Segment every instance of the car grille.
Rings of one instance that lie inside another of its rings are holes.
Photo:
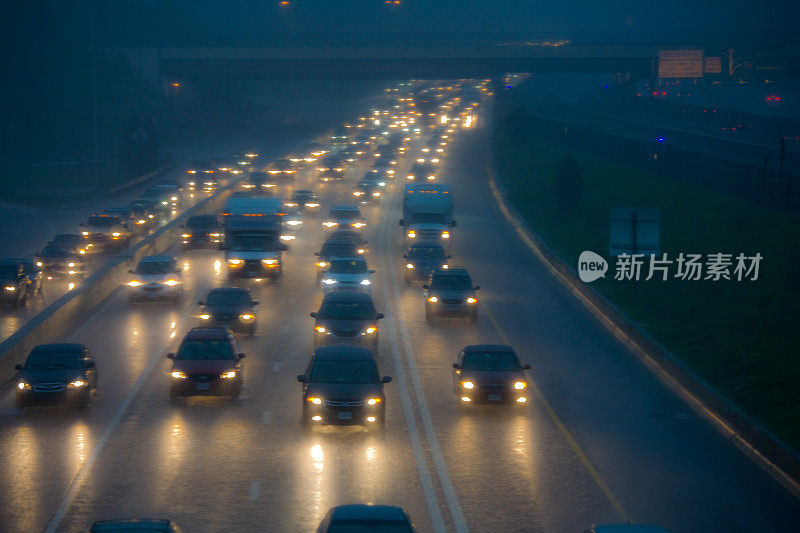
[[[337,337],[355,337],[359,334],[360,330],[331,330],[332,334],[336,336]]]
[[[457,305],[462,303],[465,301],[462,299],[443,299],[441,300],[443,304],[452,305]]]
[[[434,230],[421,230],[417,232],[417,236],[424,238],[436,238],[440,236],[440,231]]]
[[[220,314],[214,316],[214,320],[218,322],[230,322],[235,321],[238,315],[230,314]]]
[[[364,400],[326,400],[326,406],[331,407],[364,407]]]
[[[65,383],[38,383],[34,385],[34,390],[37,392],[62,392],[65,388]]]
[[[258,260],[248,259],[246,260],[245,261],[245,268],[253,269],[256,268],[260,268],[261,264],[261,260]]]
[[[217,374],[201,373],[203,374],[188,374],[191,381],[204,383],[208,382],[212,382],[216,380],[218,376]]]
[[[107,240],[108,238],[107,234],[101,233],[93,233],[90,235],[90,239],[94,241],[100,241]]]

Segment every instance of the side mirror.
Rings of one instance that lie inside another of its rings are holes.
[[[318,318],[318,313],[316,312],[311,312],[310,315],[313,318]]]
[[[175,359],[176,355],[175,353],[168,353],[166,357],[169,359]]]
[[[405,223],[404,219],[400,219],[399,221],[399,225],[401,226],[405,226]]]
[[[407,253],[406,255],[405,253],[402,257],[405,259],[409,258],[408,257]]]
[[[531,364],[525,364],[521,367],[525,370],[527,370],[531,368],[530,365]]]
[[[315,256],[319,256],[319,253],[317,252],[314,253]]]
[[[19,364],[16,364],[14,367],[15,370],[22,370],[24,369],[23,365]]]
[[[251,301],[251,305],[254,306],[255,306],[259,305],[259,301],[257,301],[253,300],[255,301]]]
[[[203,306],[206,304],[202,301],[198,301],[197,304]]]
[[[237,356],[239,359],[243,359],[246,358],[246,354],[244,353],[238,353]]]
[[[426,284],[422,286],[423,289],[428,290],[429,288],[430,287]]]
[[[481,286],[479,285],[475,285],[477,286],[474,286],[473,290],[480,290]]]
[[[130,269],[128,271],[129,274],[134,274],[134,270]]]
[[[392,380],[393,379],[389,376],[383,376],[381,382],[382,383],[390,383]]]
[[[375,270],[374,269],[370,269],[368,272],[371,274],[374,274],[375,272]]]
[[[383,319],[385,315],[382,313],[377,313],[376,316],[376,320],[378,320]]]
[[[180,228],[185,228],[185,226],[186,225],[182,224],[181,223]]]
[[[84,363],[85,368],[94,368],[96,367],[96,363],[93,361],[88,361]]]
[[[308,381],[308,379],[306,375],[298,375],[297,377],[297,381],[303,383]]]
[[[455,369],[459,370],[461,369],[461,365],[458,363],[453,363],[452,367]]]
[[[448,255],[447,254],[446,259],[448,259],[452,258],[452,255]]]

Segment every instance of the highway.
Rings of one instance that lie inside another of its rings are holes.
[[[487,185],[490,126],[484,115],[476,128],[461,130],[449,148],[438,179],[453,186],[458,224],[454,230],[453,263],[466,266],[481,289],[478,324],[459,319],[425,322],[421,284],[408,285],[402,280],[401,183],[395,183],[379,205],[365,207],[370,267],[376,269],[372,291],[378,312],[384,312],[377,358],[381,373],[395,378],[387,387],[387,424],[383,434],[352,427],[302,428],[301,389],[295,378],[304,371],[312,352],[312,318],[321,298],[313,255],[324,239],[319,216],[310,216],[289,254],[282,279],[252,286],[260,306],[258,334],[238,337],[244,360],[245,387],[241,399],[192,398],[178,402],[169,401],[166,353],[174,350],[186,331],[197,324],[198,303],[212,287],[226,284],[219,251],[173,252],[185,267],[186,296],[180,304],[130,304],[121,288],[64,340],[87,344],[97,360],[100,384],[93,406],[83,412],[64,408],[16,410],[11,387],[3,390],[0,402],[0,531],[85,531],[94,520],[129,516],[168,517],[187,531],[312,531],[331,506],[355,501],[403,505],[421,531],[582,531],[592,523],[653,523],[676,531],[795,531],[800,520],[800,502],[662,384],[560,286],[535,259],[500,215]],[[508,342],[530,367],[531,401],[525,408],[479,407],[471,412],[459,411],[452,389],[452,363],[463,345]],[[348,172],[347,182],[320,185],[309,170],[289,188],[314,188],[322,197],[322,213],[334,203],[350,203],[351,189],[366,168],[363,163]]]

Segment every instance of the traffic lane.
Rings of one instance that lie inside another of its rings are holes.
[[[168,304],[145,304],[129,306],[125,290],[120,290],[95,309],[85,322],[65,338],[69,342],[79,342],[87,345],[97,361],[99,383],[98,392],[89,409],[77,410],[69,407],[33,408],[23,413],[14,407],[14,389],[7,389],[0,402],[0,415],[4,429],[0,436],[0,447],[7,466],[0,475],[0,523],[14,525],[10,530],[21,531],[42,530],[81,465],[89,458],[92,448],[101,436],[154,353],[162,353],[165,343],[171,341],[187,325],[188,301],[178,307]],[[207,285],[208,279],[199,268],[185,273],[188,287],[187,293]],[[32,501],[31,505],[20,505],[20,492]]]
[[[460,349],[467,344],[499,343],[490,323],[483,320],[474,325],[467,319],[438,319],[428,323],[425,318],[422,282],[404,283],[401,276],[404,263],[399,258],[404,247],[401,232],[389,226],[389,242],[382,267],[397,293],[391,307],[398,314],[400,334],[408,338],[415,360],[414,367],[422,381],[425,397],[448,470],[469,528],[482,531],[581,530],[600,516],[614,520],[618,519],[613,508],[569,447],[542,407],[533,402],[528,406],[482,406],[466,411],[460,410],[454,388],[453,364]],[[399,202],[393,201],[389,218],[399,217]],[[454,189],[456,202],[460,196],[459,189]],[[459,264],[455,256],[449,264]]]
[[[406,506],[426,530],[426,503],[413,468],[399,400],[391,384],[387,388],[388,425],[385,435],[370,434],[358,428],[328,428],[307,432],[300,427],[301,389],[294,376],[304,372],[312,351],[311,320],[307,313],[318,305],[320,298],[311,252],[319,243],[303,239],[293,248],[290,265],[280,282],[255,284],[253,289],[261,304],[257,337],[241,337],[241,348],[249,355],[245,362],[245,387],[241,401],[201,398],[173,403],[167,400],[169,362],[164,362],[138,395],[118,431],[111,437],[89,481],[76,497],[62,525],[67,530],[79,530],[97,518],[127,515],[169,516],[190,530],[222,530],[231,528],[231,517],[244,518],[233,526],[238,530],[312,530],[330,506],[354,501],[396,503]],[[382,373],[390,374],[391,362],[381,359],[382,348],[378,357]]]
[[[488,307],[508,337],[532,366],[530,374],[613,492],[636,521],[659,523],[678,531],[708,529],[759,530],[767,524],[774,530],[790,530],[800,516],[800,507],[794,497],[701,418],[650,373],[565,291],[527,251],[497,210],[486,184],[480,138],[475,138],[454,150],[453,179],[457,188],[459,231],[456,242],[457,251],[469,268],[475,282],[482,285],[483,312]],[[491,254],[486,254],[486,242],[492,242]]]

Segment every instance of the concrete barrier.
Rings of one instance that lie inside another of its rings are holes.
[[[225,202],[238,184],[237,179],[216,194],[199,202],[185,212],[132,247],[116,255],[74,289],[66,293],[35,316],[0,344],[0,385],[13,379],[17,373],[13,366],[23,363],[32,348],[40,344],[56,342],[88,316],[89,313],[122,286],[129,270],[135,267],[141,257],[159,253],[178,241],[178,237],[181,232],[180,226],[190,217],[194,215],[216,213],[221,211]]]

